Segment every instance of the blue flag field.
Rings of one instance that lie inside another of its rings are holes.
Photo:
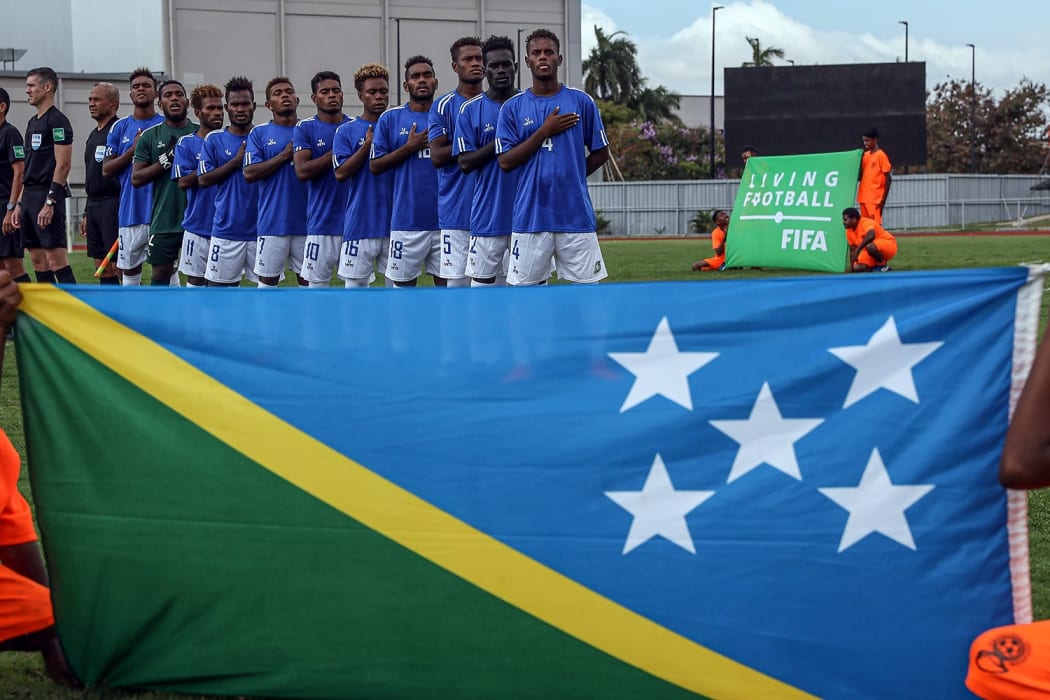
[[[964,698],[968,647],[979,631],[1031,617],[1024,494],[1009,494],[996,483],[997,464],[1011,406],[1034,353],[1045,269],[1022,268],[522,289],[385,291],[124,289],[29,287],[20,317],[18,348],[30,469],[62,643],[76,672],[89,685],[267,697],[556,698]]]

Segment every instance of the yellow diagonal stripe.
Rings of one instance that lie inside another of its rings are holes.
[[[92,357],[234,449],[311,495],[474,585],[610,655],[676,685],[713,698],[809,698],[813,696],[701,646],[633,612],[507,546],[392,483],[271,414],[142,335],[104,315],[68,293],[51,286],[24,285],[22,310]]]

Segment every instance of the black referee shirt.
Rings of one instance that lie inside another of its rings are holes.
[[[9,203],[13,180],[13,170],[12,163],[24,161],[24,151],[22,137],[16,127],[5,121],[0,127],[0,206]]]
[[[111,198],[119,196],[121,187],[119,177],[104,177],[102,173],[102,164],[106,151],[107,138],[111,128],[118,118],[114,115],[111,120],[104,125],[102,129],[92,129],[86,141],[84,156],[86,177],[85,186],[87,196],[93,200]]]
[[[41,117],[34,116],[30,118],[26,131],[25,142],[25,155],[24,186],[28,188],[48,187],[52,181],[55,167],[54,145],[72,145],[73,133],[71,125],[66,116],[52,105]]]

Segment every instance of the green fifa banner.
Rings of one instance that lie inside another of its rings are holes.
[[[840,214],[843,209],[854,205],[862,150],[787,156],[753,157],[748,159],[737,195],[726,240],[726,267],[763,267],[838,272],[845,272],[848,249]]]

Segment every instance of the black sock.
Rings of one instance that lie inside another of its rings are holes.
[[[66,285],[67,284],[76,284],[76,280],[73,272],[71,266],[68,265],[58,270],[54,271],[54,275],[60,284]]]
[[[50,270],[45,270],[43,271],[35,271],[36,278],[38,283],[55,283],[55,273]]]
[[[28,273],[24,273],[13,280],[17,283],[28,283],[32,282],[32,280]]]
[[[104,285],[120,285],[120,282],[118,276],[114,275],[113,276],[103,277],[99,277],[99,284]]]

